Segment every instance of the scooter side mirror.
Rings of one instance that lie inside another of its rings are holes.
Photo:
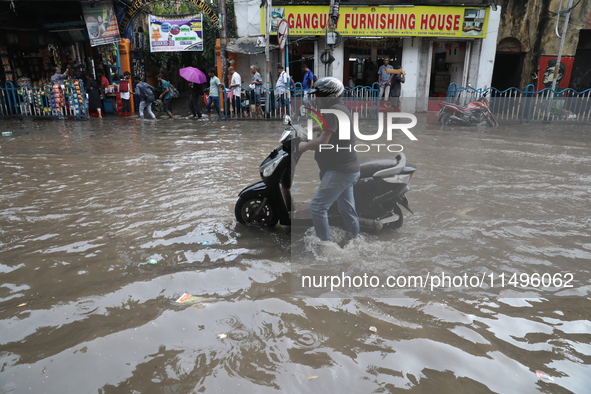
[[[285,115],[283,119],[283,124],[286,125],[291,125],[291,121],[292,121],[290,116],[289,115]]]

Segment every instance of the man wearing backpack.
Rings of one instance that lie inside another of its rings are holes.
[[[163,91],[159,98],[163,100],[164,108],[166,113],[168,114],[169,118],[173,118],[174,116],[171,111],[172,96],[169,82],[164,79],[164,75],[161,73],[157,75],[157,79],[161,82]]]
[[[155,100],[154,89],[152,86],[145,82],[141,81],[139,76],[134,76],[134,82],[137,90],[133,93],[140,99],[139,110],[139,115],[140,119],[144,119],[144,109],[147,109],[148,113],[154,120],[156,117],[152,111],[152,102]]]

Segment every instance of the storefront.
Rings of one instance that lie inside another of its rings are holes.
[[[276,34],[276,27],[281,19],[289,22],[290,52],[290,63],[293,69],[299,69],[297,62],[297,44],[301,38],[312,41],[315,48],[314,71],[318,76],[332,75],[344,81],[346,86],[351,77],[355,76],[357,85],[368,85],[377,81],[377,71],[384,57],[390,57],[392,65],[399,64],[406,72],[406,81],[402,89],[402,97],[410,98],[404,101],[407,111],[424,111],[428,109],[428,98],[444,95],[449,83],[454,82],[460,86],[469,85],[479,87],[490,86],[491,81],[500,11],[493,11],[489,8],[460,6],[341,6],[338,11],[338,20],[332,29],[330,25],[329,6],[289,6],[273,7],[271,13],[271,34]],[[330,52],[334,60],[329,65],[323,62],[322,53]],[[261,11],[261,30],[264,34],[264,11]]]
[[[57,92],[50,83],[56,67],[60,67],[62,72],[69,68],[70,78],[82,78],[83,73],[93,75],[102,70],[110,83],[106,93],[112,95],[104,101],[106,113],[116,113],[116,87],[123,72],[121,65],[121,55],[117,23],[112,14],[113,4],[109,2],[97,3],[73,1],[31,1],[27,2],[15,2],[15,8],[0,3],[0,59],[2,63],[0,70],[0,85],[5,86],[6,81],[17,87],[27,87],[38,89],[43,86],[50,86],[45,104],[56,103],[53,107],[41,108],[41,113],[73,113],[74,102],[71,106],[67,97],[72,96],[64,90]],[[96,38],[102,37],[109,33],[109,29],[113,30],[114,38],[97,43]],[[92,37],[88,36],[92,26],[87,25],[89,21],[96,20],[96,34]],[[103,21],[112,20],[114,28]],[[85,105],[77,105],[80,111],[85,110]],[[27,97],[17,97],[14,101],[21,101]],[[58,95],[53,99],[54,92]],[[37,96],[35,91],[31,96]]]

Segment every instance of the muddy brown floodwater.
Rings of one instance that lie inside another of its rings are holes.
[[[258,180],[258,164],[276,146],[282,127],[278,121],[213,122],[184,119],[149,121],[111,117],[86,121],[1,120],[1,130],[13,132],[0,140],[0,393],[384,393],[589,393],[591,385],[591,214],[591,127],[544,124],[503,124],[497,129],[453,129],[442,132],[421,117],[413,130],[419,141],[402,140],[408,161],[418,166],[407,195],[415,215],[407,214],[400,230],[363,235],[343,248],[318,246],[309,229],[302,237],[281,226],[271,230],[238,225],[233,212],[239,190]],[[425,279],[426,286],[383,287],[384,282],[354,289],[297,289],[301,272],[318,264],[336,275]],[[294,192],[298,199],[310,198],[317,184],[296,180]],[[310,153],[306,155],[298,171],[317,172]],[[200,297],[188,303],[175,302],[185,293]],[[432,287],[445,274],[451,282]]]

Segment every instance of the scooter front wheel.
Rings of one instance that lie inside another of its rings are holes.
[[[441,130],[445,130],[445,127],[449,124],[450,120],[450,114],[448,113],[442,113],[438,120],[440,124],[441,128]]]
[[[241,198],[237,202],[235,208],[235,215],[238,222],[242,224],[249,225],[255,224],[273,228],[278,223],[278,215],[274,208],[266,198]]]
[[[498,127],[498,123],[495,118],[491,115],[490,115],[486,117],[486,121],[488,126],[493,127]]]

